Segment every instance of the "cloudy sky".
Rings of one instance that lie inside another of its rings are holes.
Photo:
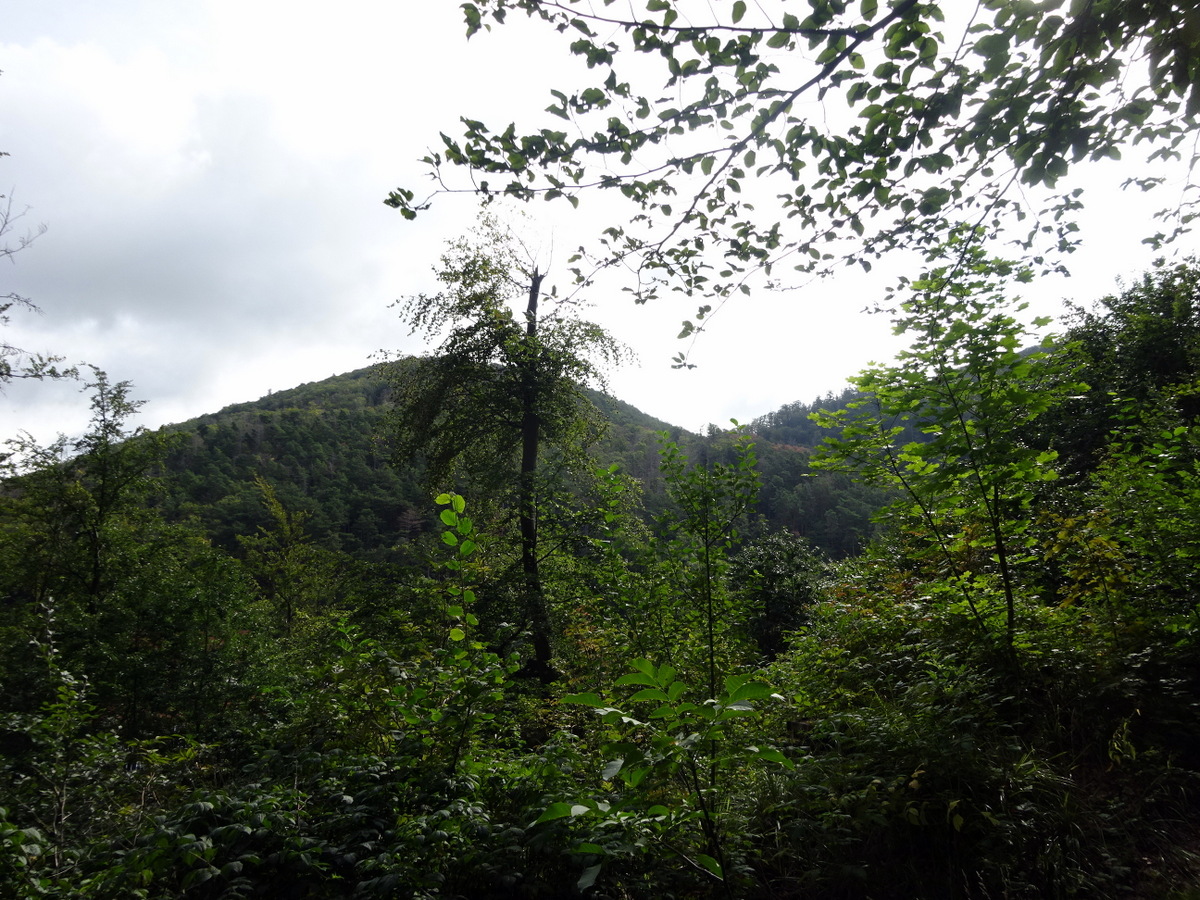
[[[344,0],[336,5],[287,0],[8,0],[0,33],[0,167],[0,190],[29,211],[17,230],[47,225],[48,231],[0,273],[0,295],[16,290],[42,308],[41,316],[18,315],[5,334],[9,343],[98,365],[116,380],[133,381],[148,426],[176,421],[368,364],[377,350],[419,352],[389,305],[393,300],[428,288],[441,245],[469,229],[479,212],[468,198],[445,198],[413,224],[380,202],[391,188],[418,184],[424,172],[417,159],[464,115],[500,123],[546,107],[549,85],[570,85],[578,74],[557,37],[522,23],[467,41],[451,0]],[[695,304],[637,307],[612,284],[591,295],[591,314],[637,351],[640,364],[612,374],[613,392],[658,417],[689,428],[754,416],[840,388],[864,364],[894,352],[886,320],[860,312],[883,292],[879,282],[849,274],[784,294],[762,291],[723,310],[694,350],[695,371],[674,371],[669,361],[681,348],[674,337]],[[1148,206],[1140,197],[1112,194],[1098,179],[1073,280],[1043,282],[1032,292],[1039,309],[1051,310],[1064,295],[1090,301],[1144,268],[1151,258],[1135,240],[1148,229]],[[13,384],[0,399],[1,438],[27,428],[40,437],[82,429],[88,411],[76,385]],[[595,223],[550,204],[533,207],[551,265],[562,264]]]

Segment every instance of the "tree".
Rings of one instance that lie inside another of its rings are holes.
[[[732,629],[744,623],[748,614],[728,578],[730,555],[739,542],[739,530],[753,506],[759,484],[753,440],[735,423],[729,444],[723,449],[717,441],[728,437],[714,428],[701,460],[693,465],[676,443],[661,439],[661,466],[670,497],[676,508],[662,517],[660,551],[664,551],[663,567],[674,583],[670,587],[676,609],[670,610],[671,629],[663,635],[664,642],[679,642],[673,653],[685,672],[695,652],[701,654],[706,697],[717,697],[719,670],[729,671],[729,654],[722,652]],[[708,458],[712,455],[732,455],[728,462]]]
[[[1064,337],[1076,346],[1088,390],[1038,425],[1042,442],[1061,452],[1066,471],[1078,476],[1093,471],[1100,463],[1116,429],[1129,426],[1131,403],[1146,410],[1159,404],[1175,405],[1184,425],[1192,425],[1200,415],[1200,405],[1191,386],[1200,374],[1200,261],[1192,259],[1170,264],[1160,260],[1153,268],[1115,294],[1100,299],[1091,309],[1072,304]]]
[[[602,364],[619,361],[623,349],[599,326],[578,318],[569,304],[560,300],[548,315],[540,310],[544,273],[534,264],[522,263],[515,239],[488,221],[475,239],[452,243],[436,274],[446,290],[435,295],[419,295],[402,304],[402,314],[413,329],[433,337],[449,328],[433,356],[401,360],[392,366],[395,436],[401,457],[423,456],[431,483],[439,483],[455,474],[465,474],[478,489],[493,496],[512,498],[519,525],[524,604],[534,647],[533,671],[543,676],[551,671],[550,621],[542,590],[539,567],[538,515],[547,474],[547,450],[554,450],[559,471],[585,458],[585,448],[598,437],[598,419],[582,385],[600,382]],[[524,312],[519,318],[512,307],[524,300]]]
[[[1191,259],[1172,264],[1162,261],[1117,293],[1102,298],[1089,309],[1073,305],[1065,335],[1074,345],[1088,388],[1036,424],[1035,440],[1060,452],[1064,469],[1078,487],[1078,499],[1053,520],[1057,531],[1056,553],[1067,560],[1064,594],[1073,602],[1092,594],[1112,609],[1122,597],[1129,611],[1189,609],[1195,605],[1195,571],[1200,552],[1195,514],[1200,475],[1200,263]]]
[[[749,630],[764,657],[773,660],[785,651],[789,634],[807,624],[809,611],[820,597],[820,581],[827,567],[827,560],[805,539],[788,531],[775,531],[763,535],[745,545],[731,561],[730,579],[747,598],[750,615]]]
[[[1200,11],[1182,0],[1061,0],[1040,3],[987,0],[966,4],[897,0],[811,0],[795,12],[779,4],[699,4],[684,0],[645,0],[642,9],[570,0],[476,0],[463,4],[468,36],[496,27],[520,12],[569,37],[569,52],[587,63],[593,83],[576,91],[551,90],[554,124],[520,131],[515,123],[499,129],[465,116],[462,137],[441,136],[441,147],[424,158],[439,193],[454,191],[578,202],[585,191],[619,192],[636,208],[633,217],[604,229],[600,263],[620,258],[639,270],[638,299],[652,298],[664,283],[707,298],[699,313],[742,289],[752,270],[785,264],[803,271],[824,270],[838,259],[863,267],[895,248],[937,249],[952,223],[984,226],[978,236],[1012,233],[1032,265],[1057,266],[1075,244],[1081,191],[1066,179],[1077,162],[1121,157],[1123,147],[1144,142],[1153,162],[1197,155],[1189,141],[1200,119]],[[1194,199],[1165,212],[1168,228],[1148,239],[1160,244],[1184,232],[1197,211]],[[427,207],[433,196],[400,187],[385,200],[411,219]],[[1163,182],[1163,176],[1137,174],[1125,183],[1146,189]],[[469,170],[470,178],[456,179],[454,168]]]
[[[306,529],[309,513],[288,510],[279,499],[272,485],[260,476],[255,476],[255,482],[271,521],[270,527],[260,526],[254,535],[237,535],[239,546],[245,555],[246,567],[259,583],[263,595],[276,610],[283,624],[283,634],[290,634],[295,618],[332,599],[337,585],[336,558],[332,553],[312,543]]]
[[[967,610],[985,628],[993,615],[987,602],[996,582],[1002,599],[1003,645],[1011,653],[1016,629],[1019,560],[1029,544],[1030,509],[1039,483],[1056,479],[1056,452],[1029,445],[1025,436],[1031,422],[1085,386],[1070,379],[1071,357],[1051,351],[1053,340],[1044,337],[1036,349],[1027,351],[1032,334],[1016,317],[1025,307],[1005,295],[1004,280],[1028,281],[1031,274],[1010,262],[988,259],[978,248],[963,250],[961,239],[946,248],[951,262],[933,269],[911,284],[911,297],[902,304],[895,332],[913,334],[913,346],[899,354],[894,365],[870,367],[851,381],[864,397],[837,411],[815,413],[819,423],[842,431],[823,445],[815,464],[859,471],[865,478],[901,489],[906,497],[895,508],[918,521],[949,572],[948,585],[961,596]],[[923,440],[903,440],[905,428],[915,423],[925,435]],[[1036,319],[1035,328],[1049,324],[1049,319]]]
[[[84,387],[91,392],[92,415],[88,430],[76,440],[59,439],[43,447],[27,436],[8,440],[11,455],[5,460],[4,475],[17,477],[13,500],[32,509],[42,536],[21,554],[20,568],[29,570],[29,598],[40,604],[52,596],[75,598],[94,613],[103,605],[113,582],[107,565],[111,558],[111,524],[141,505],[151,468],[159,461],[165,448],[163,438],[129,426],[129,420],[144,403],[130,398],[131,385],[127,381],[112,383],[105,372],[92,366],[92,380]]]
[[[1117,294],[1103,297],[1091,312],[1073,304],[1069,321],[1071,338],[1080,344],[1087,359],[1092,388],[1116,392],[1122,397],[1147,401],[1155,392],[1193,381],[1200,369],[1200,262],[1192,258],[1175,264],[1158,261],[1154,267]]]
[[[73,442],[62,438],[43,448],[28,438],[8,442],[15,451],[4,464],[0,504],[0,655],[6,659],[0,682],[7,703],[36,706],[47,687],[33,656],[31,640],[53,633],[66,668],[93,683],[97,702],[120,719],[128,735],[141,734],[159,715],[186,719],[193,728],[211,730],[227,727],[221,708],[242,687],[243,652],[261,631],[249,581],[235,561],[216,551],[188,526],[167,524],[147,503],[153,470],[160,464],[167,439],[130,426],[129,419],[143,404],[131,398],[129,382],[112,383],[105,373],[93,367],[91,422],[85,434]]]

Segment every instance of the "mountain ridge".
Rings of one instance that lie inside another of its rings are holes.
[[[258,400],[238,403],[157,430],[168,437],[169,447],[163,467],[163,508],[171,519],[199,521],[216,545],[235,550],[238,535],[252,534],[270,524],[256,477],[267,481],[286,508],[307,514],[310,532],[321,544],[370,557],[389,556],[398,543],[432,525],[430,492],[423,487],[419,465],[396,465],[384,433],[389,385],[379,366],[370,366],[267,394]],[[597,447],[597,459],[619,464],[651,494],[663,493],[657,466],[658,432],[666,431],[671,440],[691,440],[697,437],[609,395],[589,390],[588,395],[610,425]]]

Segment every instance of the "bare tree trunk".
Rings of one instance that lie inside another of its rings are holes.
[[[519,513],[522,565],[526,609],[530,623],[534,657],[526,668],[527,673],[546,682],[553,681],[556,674],[551,663],[550,623],[540,580],[538,552],[538,536],[536,480],[540,438],[540,421],[537,408],[538,392],[536,361],[533,344],[538,335],[538,305],[543,274],[536,270],[532,272],[526,312],[526,339],[530,353],[524,358],[521,376],[522,411],[521,426],[522,450],[519,489]]]

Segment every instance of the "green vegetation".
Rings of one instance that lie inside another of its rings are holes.
[[[195,521],[222,549],[236,550],[239,538],[271,523],[255,476],[269,483],[286,509],[309,515],[304,527],[318,545],[369,560],[403,559],[406,542],[431,530],[436,517],[430,510],[424,463],[420,459],[393,467],[396,450],[385,425],[391,408],[391,386],[385,371],[370,367],[270,395],[252,403],[239,404],[167,429],[180,435],[168,448],[163,464],[162,494],[153,500],[170,521]],[[661,503],[663,488],[657,473],[656,432],[673,428],[607,395],[587,392],[607,424],[596,453],[644,482],[652,503]]]
[[[417,296],[404,303],[404,316],[414,329],[432,338],[449,329],[433,355],[393,365],[393,428],[401,458],[423,457],[430,483],[443,483],[454,473],[460,474],[475,492],[515,510],[519,529],[520,565],[519,618],[535,649],[527,668],[553,681],[551,630],[541,571],[545,545],[540,540],[540,521],[552,496],[565,497],[569,485],[596,464],[588,452],[602,432],[602,421],[582,388],[603,379],[602,365],[619,361],[624,351],[601,327],[577,317],[570,305],[542,297],[543,274],[534,263],[521,260],[517,239],[487,219],[471,240],[456,241],[442,258],[438,277],[446,289],[439,294]],[[523,323],[509,306],[524,301]]]
[[[9,898],[458,897],[1189,897],[1200,874],[1195,819],[1200,751],[1198,346],[1193,328],[1200,265],[1162,266],[1034,345],[1011,294],[1024,270],[968,249],[954,269],[936,265],[910,283],[896,320],[913,344],[893,364],[871,368],[817,418],[832,426],[822,447],[792,406],[733,431],[660,437],[655,509],[643,506],[646,431],[634,410],[593,394],[611,424],[592,477],[548,486],[539,507],[541,585],[554,680],[529,665],[539,654],[523,612],[519,495],[476,503],[453,484],[426,496],[421,469],[392,468],[380,443],[392,388],[370,369],[299,388],[156,434],[129,430],[130,386],[91,373],[92,427],[75,443],[11,443],[0,509],[0,890]],[[837,499],[832,507],[807,488],[813,518],[851,520],[849,507],[882,509],[861,552],[828,553],[756,513],[756,501],[812,482]],[[1142,365],[1168,314],[1170,352],[1156,369]]]
[[[896,360],[864,371],[836,403],[789,407],[731,431],[651,436],[643,416],[587,387],[614,346],[593,325],[545,312],[541,272],[495,242],[456,245],[439,270],[445,291],[404,308],[418,330],[448,333],[436,354],[295,389],[155,434],[130,428],[131,386],[90,370],[91,426],[77,441],[9,441],[0,484],[0,896],[16,898],[662,898],[1194,898],[1200,878],[1200,308],[1200,264],[1161,265],[1118,295],[1072,313],[1058,337],[1036,336],[1013,292],[1075,246],[1079,192],[1061,184],[1074,164],[1144,143],[1152,160],[1181,159],[1200,117],[1200,33],[1192,6],[1170,0],[981,1],[958,41],[944,38],[942,2],[809,0],[804,19],[742,2],[684,10],[678,0],[646,0],[641,10],[563,0],[477,0],[461,5],[471,35],[522,13],[565,34],[596,80],[572,93],[555,90],[549,114],[572,127],[493,131],[477,119],[426,159],[443,191],[461,166],[467,192],[578,201],[586,189],[616,191],[636,209],[605,230],[598,259],[570,261],[581,284],[617,262],[636,271],[639,301],[670,287],[702,302],[684,335],[759,272],[786,265],[809,273],[910,248],[928,268],[899,287],[895,326],[913,342]],[[0,380],[66,374],[0,341]],[[984,254],[984,236],[1015,237],[1027,258],[1015,263]],[[1156,243],[1185,232],[1194,213],[1185,194]],[[429,202],[399,188],[387,201],[413,219]],[[27,300],[0,296],[0,325]]]
[[[1179,0],[980,0],[974,4],[933,0],[808,0],[800,5],[662,0],[594,4],[580,0],[473,0],[462,4],[467,34],[476,40],[503,41],[514,26],[579,62],[569,83],[549,85],[517,121],[495,123],[490,110],[463,110],[460,132],[437,135],[423,163],[434,189],[397,188],[384,201],[414,220],[441,194],[462,193],[586,205],[600,193],[605,217],[575,272],[586,281],[597,268],[617,264],[637,272],[636,295],[641,302],[675,291],[699,305],[683,332],[697,328],[713,308],[750,290],[756,273],[786,280],[792,272],[827,272],[842,264],[867,269],[896,250],[936,255],[946,236],[966,221],[1006,247],[1021,247],[1023,262],[1039,271],[1059,269],[1079,242],[1079,221],[1086,197],[1075,171],[1087,163],[1135,155],[1123,186],[1147,191],[1170,181],[1164,163],[1200,160],[1193,138],[1200,121],[1200,37],[1193,4]],[[1188,232],[1198,209],[1186,189],[1165,202],[1155,233],[1134,235],[1160,246]]]

